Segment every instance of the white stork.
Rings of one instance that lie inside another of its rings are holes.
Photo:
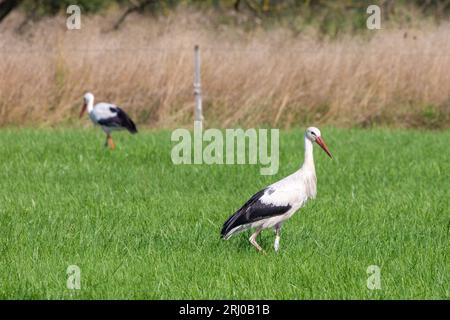
[[[259,251],[263,251],[261,247],[256,241],[257,237],[263,229],[274,227],[276,235],[274,245],[275,252],[279,250],[280,233],[282,224],[288,219],[311,198],[315,198],[316,194],[316,176],[313,155],[313,143],[316,142],[332,159],[332,155],[321,136],[320,130],[314,127],[310,127],[305,131],[304,141],[305,153],[304,162],[300,169],[292,174],[277,182],[268,186],[254,195],[238,210],[225,222],[221,231],[221,237],[226,240],[233,235],[248,229],[252,228],[256,229],[249,239],[250,243]]]
[[[109,146],[111,149],[115,149],[115,145],[110,134],[114,130],[121,130],[126,129],[133,134],[137,133],[137,129],[135,124],[127,114],[120,108],[114,104],[106,103],[99,103],[94,106],[94,96],[91,92],[84,95],[84,103],[80,115],[80,119],[87,109],[89,116],[93,123],[102,127],[107,136],[105,146]]]

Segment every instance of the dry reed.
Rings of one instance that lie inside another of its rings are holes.
[[[390,126],[449,128],[450,82],[450,40],[449,25],[429,26],[411,30],[390,28],[332,40],[323,39],[314,30],[295,36],[285,29],[244,32],[235,27],[213,26],[198,13],[178,12],[159,19],[131,16],[119,31],[105,31],[114,23],[111,15],[82,18],[82,30],[66,30],[64,17],[49,18],[33,25],[23,34],[17,34],[14,30],[20,20],[20,16],[13,16],[0,26],[0,125],[34,125],[75,124],[84,92],[92,91],[98,101],[109,101],[121,105],[142,124],[153,127],[174,127],[188,124],[192,121],[193,107],[193,46],[199,44],[202,51],[202,78],[206,125],[220,127],[268,125],[282,128],[312,123],[342,126],[366,126],[381,124]]]

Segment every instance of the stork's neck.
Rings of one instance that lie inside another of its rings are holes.
[[[311,170],[315,171],[313,155],[313,144],[305,135],[304,142],[305,153],[304,158],[304,162],[302,166],[302,168],[310,169]]]
[[[88,101],[87,106],[87,110],[89,114],[93,111],[94,105],[94,100],[92,99]]]

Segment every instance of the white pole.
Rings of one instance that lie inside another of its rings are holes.
[[[195,107],[195,121],[196,121],[200,122],[199,123],[201,127],[203,119],[202,110],[202,100],[201,89],[200,66],[200,55],[199,46],[195,44],[194,53],[194,64],[195,68],[194,81],[194,85]]]

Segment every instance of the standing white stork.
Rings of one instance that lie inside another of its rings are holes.
[[[257,237],[263,229],[274,227],[276,235],[274,245],[275,252],[279,250],[280,233],[283,222],[288,219],[311,198],[315,198],[316,194],[316,176],[313,155],[313,143],[316,142],[332,159],[332,155],[321,136],[320,130],[314,127],[309,127],[306,131],[304,136],[305,152],[304,162],[299,170],[279,181],[265,188],[254,195],[238,210],[225,222],[221,231],[221,237],[226,240],[233,235],[248,229],[252,228],[256,229],[249,239],[250,243],[259,251],[263,250],[256,241]]]
[[[107,136],[105,146],[109,146],[111,149],[115,149],[115,145],[110,134],[114,130],[121,130],[126,129],[133,134],[137,133],[137,129],[135,124],[127,114],[120,108],[114,104],[106,103],[99,103],[94,106],[94,95],[88,92],[84,96],[84,103],[80,115],[80,119],[87,109],[89,116],[93,123],[102,127]]]

